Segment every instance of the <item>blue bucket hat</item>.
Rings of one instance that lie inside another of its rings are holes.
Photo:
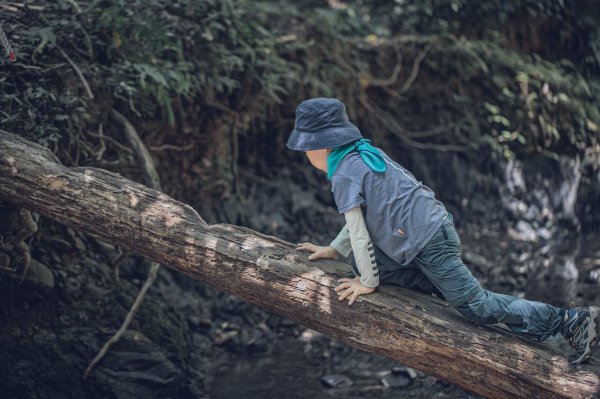
[[[300,151],[307,151],[325,148],[335,148],[362,138],[362,136],[358,128],[350,122],[346,112],[344,104],[340,100],[333,98],[313,98],[301,102],[296,111],[295,125],[286,144],[289,149]]]

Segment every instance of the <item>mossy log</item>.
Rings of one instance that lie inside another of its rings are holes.
[[[128,249],[180,272],[361,349],[388,357],[489,398],[600,398],[600,366],[589,364],[571,366],[556,347],[534,343],[492,327],[475,327],[440,299],[397,287],[382,286],[373,294],[362,297],[352,306],[338,300],[334,288],[339,277],[348,276],[349,267],[341,262],[326,260],[311,262],[289,242],[242,227],[226,224],[209,225],[190,207],[160,192],[101,169],[64,167],[49,150],[15,135],[0,130],[0,198],[41,214],[80,231]]]

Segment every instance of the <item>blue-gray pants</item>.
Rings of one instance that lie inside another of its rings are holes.
[[[374,245],[374,250],[380,273],[380,283],[399,285],[403,287],[412,288],[428,293],[434,293],[445,300],[454,307],[464,316],[477,324],[505,323],[512,332],[542,342],[559,331],[565,310],[541,302],[525,300],[513,296],[495,293],[483,288],[462,261],[460,254],[461,246],[460,240],[454,228],[452,215],[448,214],[440,228],[428,243],[409,264],[403,266],[390,258]],[[354,255],[351,259],[352,266],[358,275]]]

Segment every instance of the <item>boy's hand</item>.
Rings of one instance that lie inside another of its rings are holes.
[[[360,280],[358,276],[352,279],[344,278],[337,280],[342,283],[335,288],[335,291],[338,292],[339,298],[338,298],[341,302],[349,296],[350,296],[349,305],[351,305],[354,303],[358,296],[371,293],[376,289],[374,288],[370,288],[363,285]]]
[[[307,258],[310,260],[315,260],[323,258],[327,259],[337,259],[338,255],[337,251],[331,246],[318,246],[314,244],[307,242],[297,243],[296,250],[304,251],[313,253]]]

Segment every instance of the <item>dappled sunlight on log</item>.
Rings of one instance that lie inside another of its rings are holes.
[[[147,206],[144,210],[140,212],[140,219],[143,225],[149,224],[153,226],[157,224],[161,225],[167,228],[171,228],[183,222],[183,219],[178,215],[171,212],[172,205],[168,203],[163,203],[158,201]]]
[[[294,290],[290,292],[295,298],[299,299],[307,306],[312,305],[316,305],[321,313],[330,314],[333,312],[331,302],[331,298],[333,294],[333,278],[317,268],[315,268],[307,272],[301,274],[297,277],[291,279],[290,283]]]
[[[129,191],[128,193],[129,199],[129,204],[131,208],[135,209],[138,204],[139,204],[139,200],[138,198],[133,192]]]

